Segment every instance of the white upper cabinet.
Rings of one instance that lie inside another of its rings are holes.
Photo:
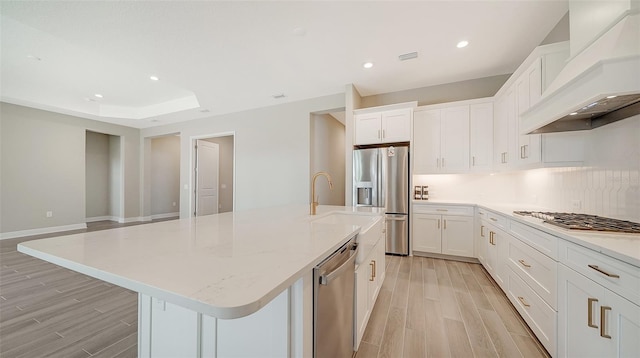
[[[411,135],[411,126],[412,108],[403,108],[399,109],[364,113],[355,113],[354,117],[355,123],[355,132],[354,145],[361,145],[400,142],[405,142],[410,141]]]
[[[470,170],[476,172],[489,172],[492,168],[493,142],[493,121],[494,115],[492,102],[470,105],[470,161]]]
[[[469,105],[462,105],[414,112],[414,123],[413,144],[414,162],[413,166],[415,174],[450,173],[460,173],[468,171],[469,167]]]
[[[541,97],[542,86],[541,58],[537,58],[518,79],[515,84],[516,90],[516,114],[517,112],[516,122],[519,122],[519,115],[538,102]],[[527,164],[540,162],[541,158],[541,134],[518,134],[518,140],[517,153],[518,155],[516,159],[519,164]]]

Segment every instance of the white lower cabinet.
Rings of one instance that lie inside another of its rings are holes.
[[[508,269],[506,265],[508,254],[508,246],[509,234],[495,225],[485,222],[487,233],[485,233],[486,241],[486,263],[485,267],[494,279],[505,292],[506,290],[506,286]]]
[[[560,246],[560,257],[558,293],[558,328],[559,332],[558,357],[640,357],[640,308],[638,297],[640,290],[640,269],[637,267],[575,244],[563,241]]]
[[[413,224],[413,250],[418,252],[442,254],[446,255],[470,257],[474,257],[474,241],[473,237],[474,227],[473,208],[469,207],[451,207],[424,205],[414,205]],[[447,213],[445,214],[435,214],[437,213]]]
[[[382,284],[385,277],[385,242],[382,238],[374,247],[369,254],[359,265],[355,272],[355,284],[356,288],[355,297],[355,318],[354,350],[357,351],[361,341]]]

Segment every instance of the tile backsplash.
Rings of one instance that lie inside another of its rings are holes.
[[[522,205],[524,210],[528,207],[538,207],[556,211],[578,212],[640,222],[640,116],[636,116],[589,131],[584,132],[587,142],[584,167],[546,168],[491,174],[425,175],[414,175],[414,185],[429,185],[431,200],[445,200],[501,203]]]

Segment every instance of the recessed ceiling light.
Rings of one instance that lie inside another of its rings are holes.
[[[371,62],[367,62],[363,64],[363,66],[365,69],[369,69],[373,67],[373,63]]]
[[[40,57],[32,55],[27,55],[26,57],[29,59],[37,61],[41,61],[42,59]]]
[[[611,95],[613,96],[608,96],[605,98],[610,99],[617,97],[616,95]]]
[[[150,80],[154,81],[158,81],[159,79],[157,76],[153,75],[149,77],[150,79]]]
[[[98,93],[94,94],[94,96],[98,98],[103,98],[103,95]]]
[[[568,115],[574,116],[572,115],[576,115],[579,113],[575,112],[573,112]]]
[[[468,41],[464,40],[462,41],[460,41],[457,45],[456,44],[457,48],[462,48],[466,47],[469,43]]]

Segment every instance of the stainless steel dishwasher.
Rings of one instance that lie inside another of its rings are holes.
[[[354,237],[330,256],[314,268],[314,357],[319,358],[349,358],[353,356],[354,306],[355,262],[357,246]]]

